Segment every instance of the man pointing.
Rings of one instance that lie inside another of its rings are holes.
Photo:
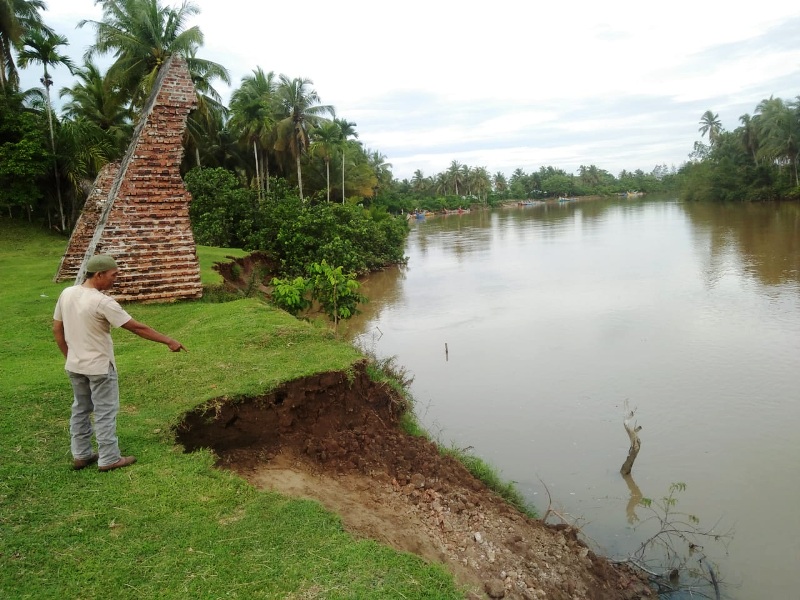
[[[116,419],[119,408],[119,388],[112,341],[110,333],[111,327],[122,327],[145,339],[165,344],[173,353],[185,349],[181,343],[135,320],[112,298],[103,293],[112,287],[119,270],[114,258],[107,255],[95,255],[87,263],[85,281],[81,284],[64,289],[55,307],[53,329],[55,340],[66,360],[65,368],[70,379],[74,395],[70,421],[71,448],[74,469],[79,470],[97,462],[99,471],[108,471],[128,466],[136,462],[135,456],[121,456],[116,433]],[[98,453],[93,452],[91,439],[93,432],[90,416],[94,412],[94,432],[98,447]]]

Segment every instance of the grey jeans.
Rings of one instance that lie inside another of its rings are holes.
[[[98,466],[105,466],[115,463],[121,458],[116,431],[116,419],[119,408],[119,393],[117,373],[113,365],[109,364],[109,372],[105,375],[86,375],[67,371],[71,382],[74,395],[70,418],[71,452],[75,459],[88,459],[93,453],[91,438],[94,432],[97,441],[99,457]],[[91,413],[94,413],[94,431],[91,418]]]

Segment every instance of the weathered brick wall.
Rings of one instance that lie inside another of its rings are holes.
[[[56,276],[56,281],[65,281],[76,277],[102,215],[104,208],[109,200],[109,193],[119,171],[120,162],[106,164],[102,169],[95,180],[93,189],[88,197],[70,238],[66,252],[63,257]]]
[[[188,115],[196,103],[196,94],[185,61],[178,57],[174,57],[164,65],[127,154],[120,164],[115,177],[104,170],[99,176],[89,201],[73,234],[56,280],[63,280],[73,277],[82,279],[87,259],[98,253],[113,255],[120,266],[120,272],[111,294],[119,300],[160,301],[201,297],[202,291],[196,249],[189,219],[190,196],[183,183],[179,170],[183,152],[183,136]],[[107,189],[106,200],[102,201],[103,191]]]

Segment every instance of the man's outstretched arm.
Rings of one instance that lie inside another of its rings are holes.
[[[121,327],[145,339],[167,345],[172,352],[178,352],[182,350],[186,351],[186,349],[180,342],[161,333],[143,323],[139,322],[134,319],[131,319]]]

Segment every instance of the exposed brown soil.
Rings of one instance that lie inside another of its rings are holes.
[[[269,288],[267,284],[278,271],[278,264],[270,255],[261,251],[255,251],[243,257],[228,256],[226,262],[215,262],[212,268],[223,277],[225,288],[230,291],[248,294],[257,292],[269,295]]]
[[[640,576],[593,553],[570,526],[545,524],[520,513],[474,477],[457,460],[440,455],[434,443],[405,434],[397,427],[404,401],[387,386],[370,380],[361,362],[350,373],[332,372],[289,382],[268,395],[234,403],[225,401],[211,402],[187,415],[177,429],[178,440],[190,451],[203,447],[214,449],[219,458],[218,466],[234,470],[257,486],[289,495],[314,499],[341,516],[346,529],[357,536],[371,538],[446,566],[469,591],[469,598],[560,599],[600,599],[617,600],[650,597],[652,593]]]

